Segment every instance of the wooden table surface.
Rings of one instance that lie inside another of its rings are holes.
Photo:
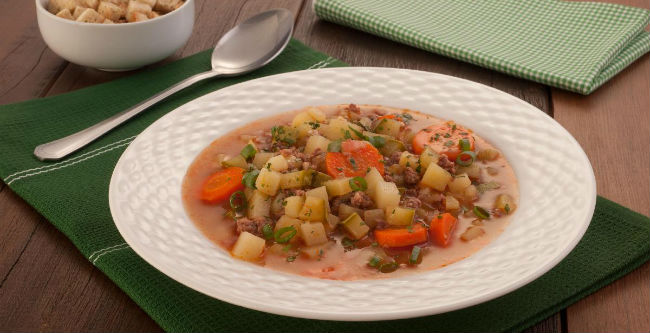
[[[195,30],[188,43],[165,63],[212,47],[224,32],[237,23],[264,9],[283,7],[293,11],[296,18],[295,37],[312,47],[355,66],[376,66],[418,69],[460,77],[492,86],[522,99],[551,115],[576,137],[585,150],[594,168],[599,194],[646,215],[650,209],[650,155],[648,151],[650,95],[650,58],[647,54],[591,95],[583,96],[505,75],[399,44],[364,33],[318,20],[312,12],[310,0],[197,0]],[[80,253],[69,240],[0,181],[0,331],[162,331],[156,323]],[[0,4],[0,105],[59,94],[125,76],[131,73],[107,73],[68,63],[52,52],[43,42],[36,23],[34,0],[2,0]],[[528,329],[529,332],[650,332],[649,264],[638,269],[610,285]],[[646,8],[650,7],[647,0],[608,0]]]

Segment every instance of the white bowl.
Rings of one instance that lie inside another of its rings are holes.
[[[329,320],[386,320],[428,315],[454,310],[494,299],[533,281],[553,267],[571,251],[587,229],[593,213],[596,199],[596,183],[589,160],[575,139],[559,124],[546,114],[514,96],[474,82],[443,75],[418,71],[387,68],[342,67],[338,68],[298,71],[256,79],[221,89],[189,102],[154,122],[131,142],[116,165],[110,182],[109,195],[110,209],[117,228],[130,247],[147,262],[165,274],[191,288],[221,300],[249,308],[287,316]],[[498,238],[470,257],[442,268],[417,274],[377,280],[339,281],[310,278],[268,269],[233,258],[229,253],[207,239],[195,226],[185,212],[181,197],[181,185],[187,169],[197,155],[215,139],[234,129],[263,117],[312,105],[351,103],[376,104],[416,110],[465,125],[497,147],[511,163],[519,182],[520,198],[511,222]]]
[[[169,13],[150,20],[133,23],[111,24],[84,23],[60,18],[47,11],[46,7],[49,0],[36,0],[37,20],[41,34],[47,45],[57,54],[71,63],[109,71],[123,71],[138,68],[161,60],[171,55],[186,43],[190,36],[194,25],[195,8],[194,0],[187,0],[183,6]]]

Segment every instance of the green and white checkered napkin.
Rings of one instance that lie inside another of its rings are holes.
[[[643,30],[650,20],[649,10],[605,3],[579,2],[568,2],[553,0],[501,0],[479,1],[457,0],[314,0],[314,10],[320,18],[364,31],[402,43],[519,77],[583,94],[589,94],[632,62],[650,50],[650,34]]]

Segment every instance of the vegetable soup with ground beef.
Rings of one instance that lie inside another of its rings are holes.
[[[311,107],[259,120],[237,129],[217,139],[201,152],[187,171],[182,188],[184,204],[189,217],[207,237],[237,258],[277,270],[316,278],[350,280],[384,278],[416,273],[446,266],[469,256],[493,240],[504,230],[517,207],[518,187],[514,172],[500,151],[462,125],[410,110],[379,106],[351,104]]]

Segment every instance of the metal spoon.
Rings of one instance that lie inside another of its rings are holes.
[[[167,89],[153,96],[137,105],[86,129],[57,140],[37,146],[34,151],[34,155],[41,160],[58,160],[83,147],[129,119],[169,96],[202,80],[220,76],[224,77],[241,75],[252,71],[267,64],[282,52],[292,36],[294,20],[292,13],[285,9],[274,9],[259,14],[250,18],[227,32],[219,41],[213,51],[211,59],[212,70],[194,75]]]

